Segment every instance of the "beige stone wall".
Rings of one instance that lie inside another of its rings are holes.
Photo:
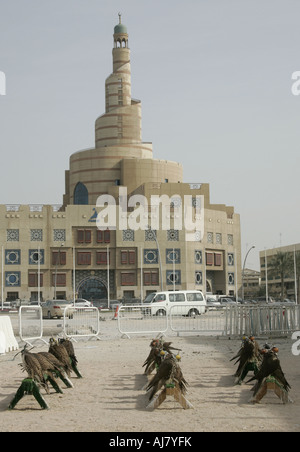
[[[140,143],[142,144],[130,145],[110,146],[110,147],[81,151],[72,155],[70,159],[69,184],[69,200],[72,205],[74,189],[79,181],[85,184],[89,193],[89,205],[96,205],[96,201],[98,196],[105,193],[119,181],[121,185],[125,185],[122,179],[122,159],[137,159],[152,158],[152,147],[151,143]]]
[[[150,182],[157,183],[163,183],[167,181],[171,183],[177,183],[182,182],[182,165],[176,162],[156,159],[134,159],[124,158],[121,163],[121,175],[122,185],[126,186],[128,190],[128,193],[131,193],[143,184]]]
[[[97,227],[95,221],[99,209],[92,206],[80,206],[70,205],[63,211],[56,211],[50,206],[44,206],[37,210],[35,206],[14,206],[15,211],[9,211],[7,206],[0,205],[0,239],[5,252],[9,250],[20,250],[21,262],[16,265],[4,263],[4,280],[7,273],[20,272],[21,287],[4,287],[4,300],[11,292],[17,292],[19,298],[30,299],[38,287],[28,287],[28,272],[37,272],[38,264],[30,264],[29,259],[30,250],[44,250],[44,263],[40,266],[43,274],[43,286],[41,290],[43,299],[54,298],[53,275],[56,271],[66,273],[66,287],[57,287],[57,291],[68,299],[73,297],[72,273],[73,269],[73,249],[76,253],[80,250],[92,253],[91,265],[76,265],[76,273],[86,271],[85,275],[99,274],[102,269],[103,283],[106,284],[106,265],[96,264],[96,251],[107,249],[107,244],[100,244],[95,241]],[[236,266],[228,264],[228,253],[233,254],[237,264],[238,288],[241,283],[241,255],[239,214],[233,214],[230,219],[224,210],[205,209],[205,227],[203,240],[196,242],[186,242],[184,230],[178,231],[178,240],[169,240],[168,230],[157,229],[157,238],[160,249],[162,264],[162,284],[164,290],[173,290],[173,284],[167,284],[167,272],[173,271],[173,264],[166,261],[167,250],[180,251],[180,263],[175,263],[175,270],[181,271],[181,284],[176,285],[176,289],[197,289],[204,290],[205,272],[213,285],[213,289],[226,293],[235,293],[235,284],[229,284],[228,273],[236,274]],[[147,240],[147,233],[142,229],[134,231],[133,240],[129,240],[122,230],[112,231],[109,246],[111,258],[110,268],[113,281],[111,289],[111,298],[121,298],[126,291],[130,291],[138,298],[142,292],[160,290],[161,284],[141,287],[141,270],[155,270],[160,273],[160,263],[144,264],[144,250],[157,250],[156,242]],[[162,183],[155,189],[152,183],[147,183],[138,191],[148,194],[189,194],[193,195],[207,193],[207,184],[197,190],[191,190],[189,184]],[[205,252],[222,253],[222,265],[218,267],[205,265]],[[78,244],[77,239],[77,229],[87,229],[92,231],[92,243]],[[66,264],[56,266],[52,263],[52,252],[59,250],[66,252]],[[121,252],[125,250],[135,251],[135,263],[125,265],[121,263]],[[121,285],[121,277],[124,272],[132,272],[135,276],[135,285]],[[19,241],[8,241],[8,230],[18,230]],[[32,240],[32,230],[42,231],[42,240]],[[195,284],[195,272],[202,272],[202,284]],[[55,231],[64,231],[64,241],[55,235]],[[197,261],[195,253],[202,252],[202,262]],[[217,234],[221,234],[221,243],[216,243]],[[208,237],[208,233],[213,233],[213,242]],[[171,217],[170,229],[173,224]],[[229,244],[227,236],[231,237]]]

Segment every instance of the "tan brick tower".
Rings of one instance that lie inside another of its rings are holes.
[[[142,142],[141,125],[141,100],[131,99],[131,79],[130,50],[128,46],[128,35],[126,26],[121,23],[121,16],[119,13],[119,22],[114,28],[113,40],[114,46],[112,51],[113,61],[113,71],[107,78],[105,82],[105,113],[98,117],[95,122],[95,148],[76,152],[70,156],[70,170],[66,172],[66,193],[64,197],[64,206],[71,204],[95,204],[99,195],[107,193],[117,193],[116,187],[122,185],[127,187],[129,193],[145,182],[182,182],[182,167],[179,163],[162,160],[153,160],[152,153],[152,143]]]

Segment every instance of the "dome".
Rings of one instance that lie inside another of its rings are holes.
[[[126,26],[122,24],[121,19],[121,14],[120,12],[118,13],[119,19],[119,24],[114,27],[114,34],[127,34],[127,28]]]
[[[114,34],[127,34],[127,27],[124,25],[120,23],[121,24],[116,25],[114,28]]]

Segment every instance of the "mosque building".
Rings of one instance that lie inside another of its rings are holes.
[[[232,206],[221,204],[210,204],[209,183],[184,183],[182,165],[176,162],[153,158],[152,143],[142,141],[141,126],[141,101],[131,97],[131,71],[128,32],[119,15],[119,23],[114,27],[112,56],[113,70],[105,82],[105,112],[95,120],[95,147],[76,152],[70,156],[69,168],[65,173],[65,191],[62,205],[0,205],[0,234],[2,246],[2,300],[24,299],[28,300],[65,299],[72,300],[74,296],[96,301],[102,299],[143,298],[149,293],[160,290],[197,289],[212,293],[233,295],[240,287],[241,269],[240,219]],[[187,211],[193,224],[202,225],[191,232],[186,221]],[[110,200],[114,222],[106,214]]]

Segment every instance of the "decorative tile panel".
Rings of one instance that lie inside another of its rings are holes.
[[[199,200],[199,197],[192,197],[192,207],[197,208],[201,208],[201,197]]]
[[[172,196],[170,200],[170,207],[178,208],[179,207],[182,205],[182,201],[180,196]]]
[[[202,264],[202,251],[200,250],[195,250],[195,263],[198,264]]]
[[[41,229],[31,229],[30,232],[30,241],[42,241],[43,239],[43,230]]]
[[[173,285],[175,279],[175,285],[180,285],[181,283],[181,271],[179,270],[175,270],[174,272],[170,270],[167,270],[166,273],[166,277],[167,285]]]
[[[229,266],[233,266],[234,264],[234,254],[232,253],[228,253],[228,264]]]
[[[207,232],[207,242],[209,243],[213,243],[213,232]]]
[[[222,244],[222,234],[220,233],[216,233],[216,244]]]
[[[66,233],[65,229],[54,229],[53,232],[53,241],[64,242],[66,241]]]
[[[29,252],[29,265],[37,265],[39,262],[41,266],[42,265],[44,264],[44,250],[32,249],[30,249]]]
[[[228,240],[228,245],[233,245],[233,235],[232,234],[228,234],[227,238]]]
[[[202,231],[200,231],[196,230],[194,234],[194,241],[197,242],[201,242],[203,237],[203,235]]]
[[[228,273],[228,285],[234,285],[235,283],[234,273],[233,272],[229,272],[231,273]]]
[[[180,264],[180,249],[166,249],[166,262],[167,264],[172,263],[176,263]]]
[[[202,285],[202,272],[200,271],[196,271],[195,274],[195,284],[198,285]]]
[[[7,241],[19,241],[19,229],[7,229]]]
[[[155,241],[156,237],[156,230],[150,229],[146,230],[145,231],[145,241]]]
[[[170,241],[179,241],[179,231],[177,230],[171,229],[167,231],[167,240]]]
[[[123,241],[134,241],[134,231],[130,229],[126,229],[128,230],[123,230]]]
[[[21,250],[11,250],[7,249],[6,251],[5,249],[5,264],[8,265],[17,265],[21,264]]]
[[[21,276],[20,272],[5,272],[5,286],[8,287],[20,287],[21,283]]]
[[[158,250],[156,249],[144,249],[144,264],[157,264],[158,262]]]

